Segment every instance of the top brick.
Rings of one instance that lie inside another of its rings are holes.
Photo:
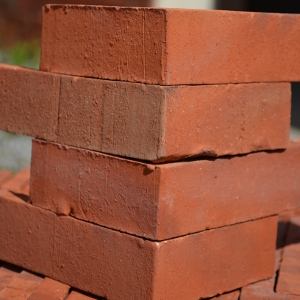
[[[300,81],[300,15],[215,11],[171,9],[125,8],[94,6],[56,5],[46,5],[43,9],[43,17],[41,70],[74,75],[116,80],[164,85],[235,83],[293,81]]]

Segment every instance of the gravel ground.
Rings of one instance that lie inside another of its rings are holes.
[[[32,137],[21,136],[15,135],[0,131],[0,169],[8,169],[13,172],[17,172],[23,168],[30,166],[31,154],[31,143]],[[300,138],[300,129],[292,126],[290,135],[291,139],[295,139]]]
[[[20,136],[0,131],[0,169],[8,169],[13,172],[17,172],[22,169],[26,167],[30,166],[31,156],[31,142],[32,138],[25,136]]]
[[[291,126],[290,134],[290,138],[291,140],[298,139],[300,138],[300,128],[292,127]]]

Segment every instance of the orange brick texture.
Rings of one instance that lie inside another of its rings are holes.
[[[46,5],[43,10],[42,55],[39,71],[0,65],[0,129],[33,137],[31,175],[25,170],[13,177],[8,172],[0,172],[0,259],[48,277],[37,281],[21,277],[1,281],[3,298],[22,292],[27,299],[92,299],[69,288],[75,288],[109,300],[126,299],[154,300],[215,298],[222,300],[298,297],[298,228],[283,220],[292,216],[288,213],[280,217],[276,252],[277,214],[300,208],[300,141],[289,142],[291,99],[291,81],[299,81],[300,17],[288,15],[186,10],[104,7],[100,6]],[[13,288],[14,279],[22,289]]]
[[[64,4],[97,5],[120,6],[131,6],[135,7],[140,6],[152,6],[152,0],[0,0],[0,15],[1,25],[0,29],[1,41],[1,47],[6,47],[14,44],[22,40],[41,39],[41,29],[42,17],[41,12],[43,5],[52,3],[59,4],[59,3]]]
[[[300,210],[297,211],[290,211],[279,216],[277,239],[277,248],[276,253],[277,257],[275,265],[274,274],[273,278],[269,280],[259,282],[243,288],[242,287],[241,300],[249,299],[253,300],[258,299],[279,300],[290,299],[295,300],[300,299],[300,296],[291,294],[292,290],[290,290],[285,295],[274,291],[274,286],[276,289],[275,278],[281,276],[285,277],[285,273],[281,267],[281,262],[283,258],[283,252],[288,247],[297,245],[297,242],[300,237],[298,230]],[[89,295],[90,296],[81,293],[83,292],[75,291],[68,286],[48,278],[43,279],[43,277],[25,272],[21,269],[7,264],[2,265],[0,260],[0,294],[2,289],[6,288],[5,292],[7,297],[7,289],[13,288],[21,292],[24,288],[24,281],[14,280],[20,277],[24,277],[26,274],[26,280],[32,280],[34,279],[40,282],[33,292],[31,296],[36,295],[43,291],[43,298],[38,299],[62,299],[58,297],[67,291],[69,292],[67,300],[83,300],[98,299],[98,297]],[[208,298],[211,300],[238,300],[240,296],[240,290],[228,293],[212,298]],[[297,266],[299,261],[299,257],[293,257],[298,259],[293,262]],[[17,294],[19,296],[24,295],[24,291]],[[295,280],[297,277],[297,273],[295,273]],[[7,299],[16,299],[14,298],[4,298]],[[10,284],[13,280],[14,284]],[[299,285],[295,285],[296,289]]]
[[[33,71],[17,67],[4,65],[0,64],[0,109],[1,113],[0,124],[0,129],[10,132],[20,134],[32,136],[51,141],[56,141],[57,131],[58,106],[59,102],[60,77],[55,75]]]
[[[1,188],[9,191],[15,194],[24,195],[28,197],[29,196],[30,178],[30,169],[26,168],[19,172],[14,176],[9,177],[9,179],[2,183],[2,185],[0,181],[0,186]]]
[[[6,263],[2,265],[0,261],[0,299],[11,300],[64,300],[62,299],[71,300],[93,300],[100,299],[95,296],[89,296],[79,291],[71,290],[71,287],[67,285],[43,276],[42,276],[25,271],[17,267]]]
[[[277,239],[277,244],[275,269],[273,277],[268,280],[259,282],[242,288],[240,300],[283,300],[287,299],[292,300],[300,300],[300,295],[298,291],[299,287],[299,273],[297,270],[300,263],[299,249],[300,233],[299,229],[300,221],[299,223],[300,210],[295,211],[295,215],[291,214],[284,214],[279,217],[279,223]]]
[[[60,75],[0,65],[0,74],[2,78],[0,82],[0,108],[3,115],[0,119],[0,128],[5,131],[32,136],[45,140],[126,157],[157,162],[179,160],[187,157],[232,155],[264,150],[284,149],[288,146],[291,104],[291,90],[290,83],[268,83],[225,85],[191,86],[170,87],[98,80]]]

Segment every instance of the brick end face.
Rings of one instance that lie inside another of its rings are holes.
[[[115,80],[119,80],[135,82],[145,82],[153,84],[161,83],[164,46],[165,33],[164,32],[165,24],[164,10],[151,10],[140,8],[123,8],[92,6],[52,6],[48,5],[43,10],[42,39],[42,51],[40,69],[45,71]]]
[[[16,67],[4,65],[0,65],[0,109],[1,113],[0,124],[0,129],[6,131],[13,133],[27,135],[36,137],[53,142],[57,141],[58,114],[60,83],[60,79],[58,75],[52,74]]]

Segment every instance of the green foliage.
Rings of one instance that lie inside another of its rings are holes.
[[[35,69],[39,69],[40,54],[41,50],[40,49],[40,40],[33,40],[31,41],[20,41],[15,44],[14,45],[4,49],[0,49],[0,62],[10,64],[31,68]]]

